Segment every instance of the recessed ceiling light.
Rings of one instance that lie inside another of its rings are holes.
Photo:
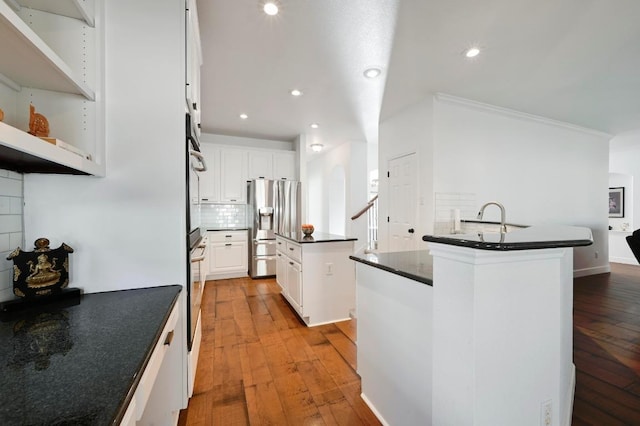
[[[318,143],[313,143],[315,144],[311,144],[310,146],[313,152],[318,152],[322,151],[323,147],[323,145]]]
[[[248,115],[244,113],[243,113],[239,115],[240,118],[244,120],[248,119]]]
[[[292,89],[290,93],[291,95],[297,97],[302,95],[303,93],[303,92],[297,89]]]
[[[471,58],[475,57],[480,53],[480,49],[476,47],[474,47],[467,49],[464,53],[464,54],[467,58]]]
[[[314,129],[315,129],[319,128],[319,124],[315,123],[310,124],[310,127]]]
[[[274,2],[268,1],[270,2],[266,2],[263,6],[263,11],[267,14],[273,16],[277,14],[278,14],[279,9],[276,3]]]
[[[381,70],[377,68],[370,68],[364,71],[364,76],[371,79],[378,77],[381,73]]]

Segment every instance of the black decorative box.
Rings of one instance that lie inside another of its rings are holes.
[[[6,259],[14,261],[13,273],[13,291],[16,296],[26,299],[32,299],[50,296],[60,293],[69,283],[69,253],[73,253],[73,249],[64,243],[56,249],[49,249],[49,240],[45,238],[40,238],[35,241],[35,250],[31,252],[24,252],[18,246]]]

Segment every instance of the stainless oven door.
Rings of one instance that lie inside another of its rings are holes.
[[[192,342],[196,331],[198,318],[200,313],[205,280],[206,271],[204,269],[204,265],[206,254],[206,246],[202,244],[198,244],[191,252],[190,260],[191,266],[190,301],[189,299],[190,309],[190,337],[189,341]]]

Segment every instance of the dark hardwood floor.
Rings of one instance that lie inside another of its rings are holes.
[[[640,425],[640,266],[635,266],[611,263],[611,273],[579,278],[574,281],[574,362],[576,366],[576,385],[573,416],[573,425]]]
[[[310,328],[305,327],[280,295],[274,280],[232,279],[208,283],[204,293],[203,310],[203,339],[194,392],[187,409],[180,413],[179,425],[300,425],[304,424],[373,425],[380,424],[360,397],[360,379],[356,372],[355,321]],[[574,285],[574,362],[576,366],[576,387],[572,425],[640,425],[640,266],[611,264],[612,273],[575,279]]]

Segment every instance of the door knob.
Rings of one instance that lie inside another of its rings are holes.
[[[407,231],[412,234],[416,231],[412,228],[411,228]]]

